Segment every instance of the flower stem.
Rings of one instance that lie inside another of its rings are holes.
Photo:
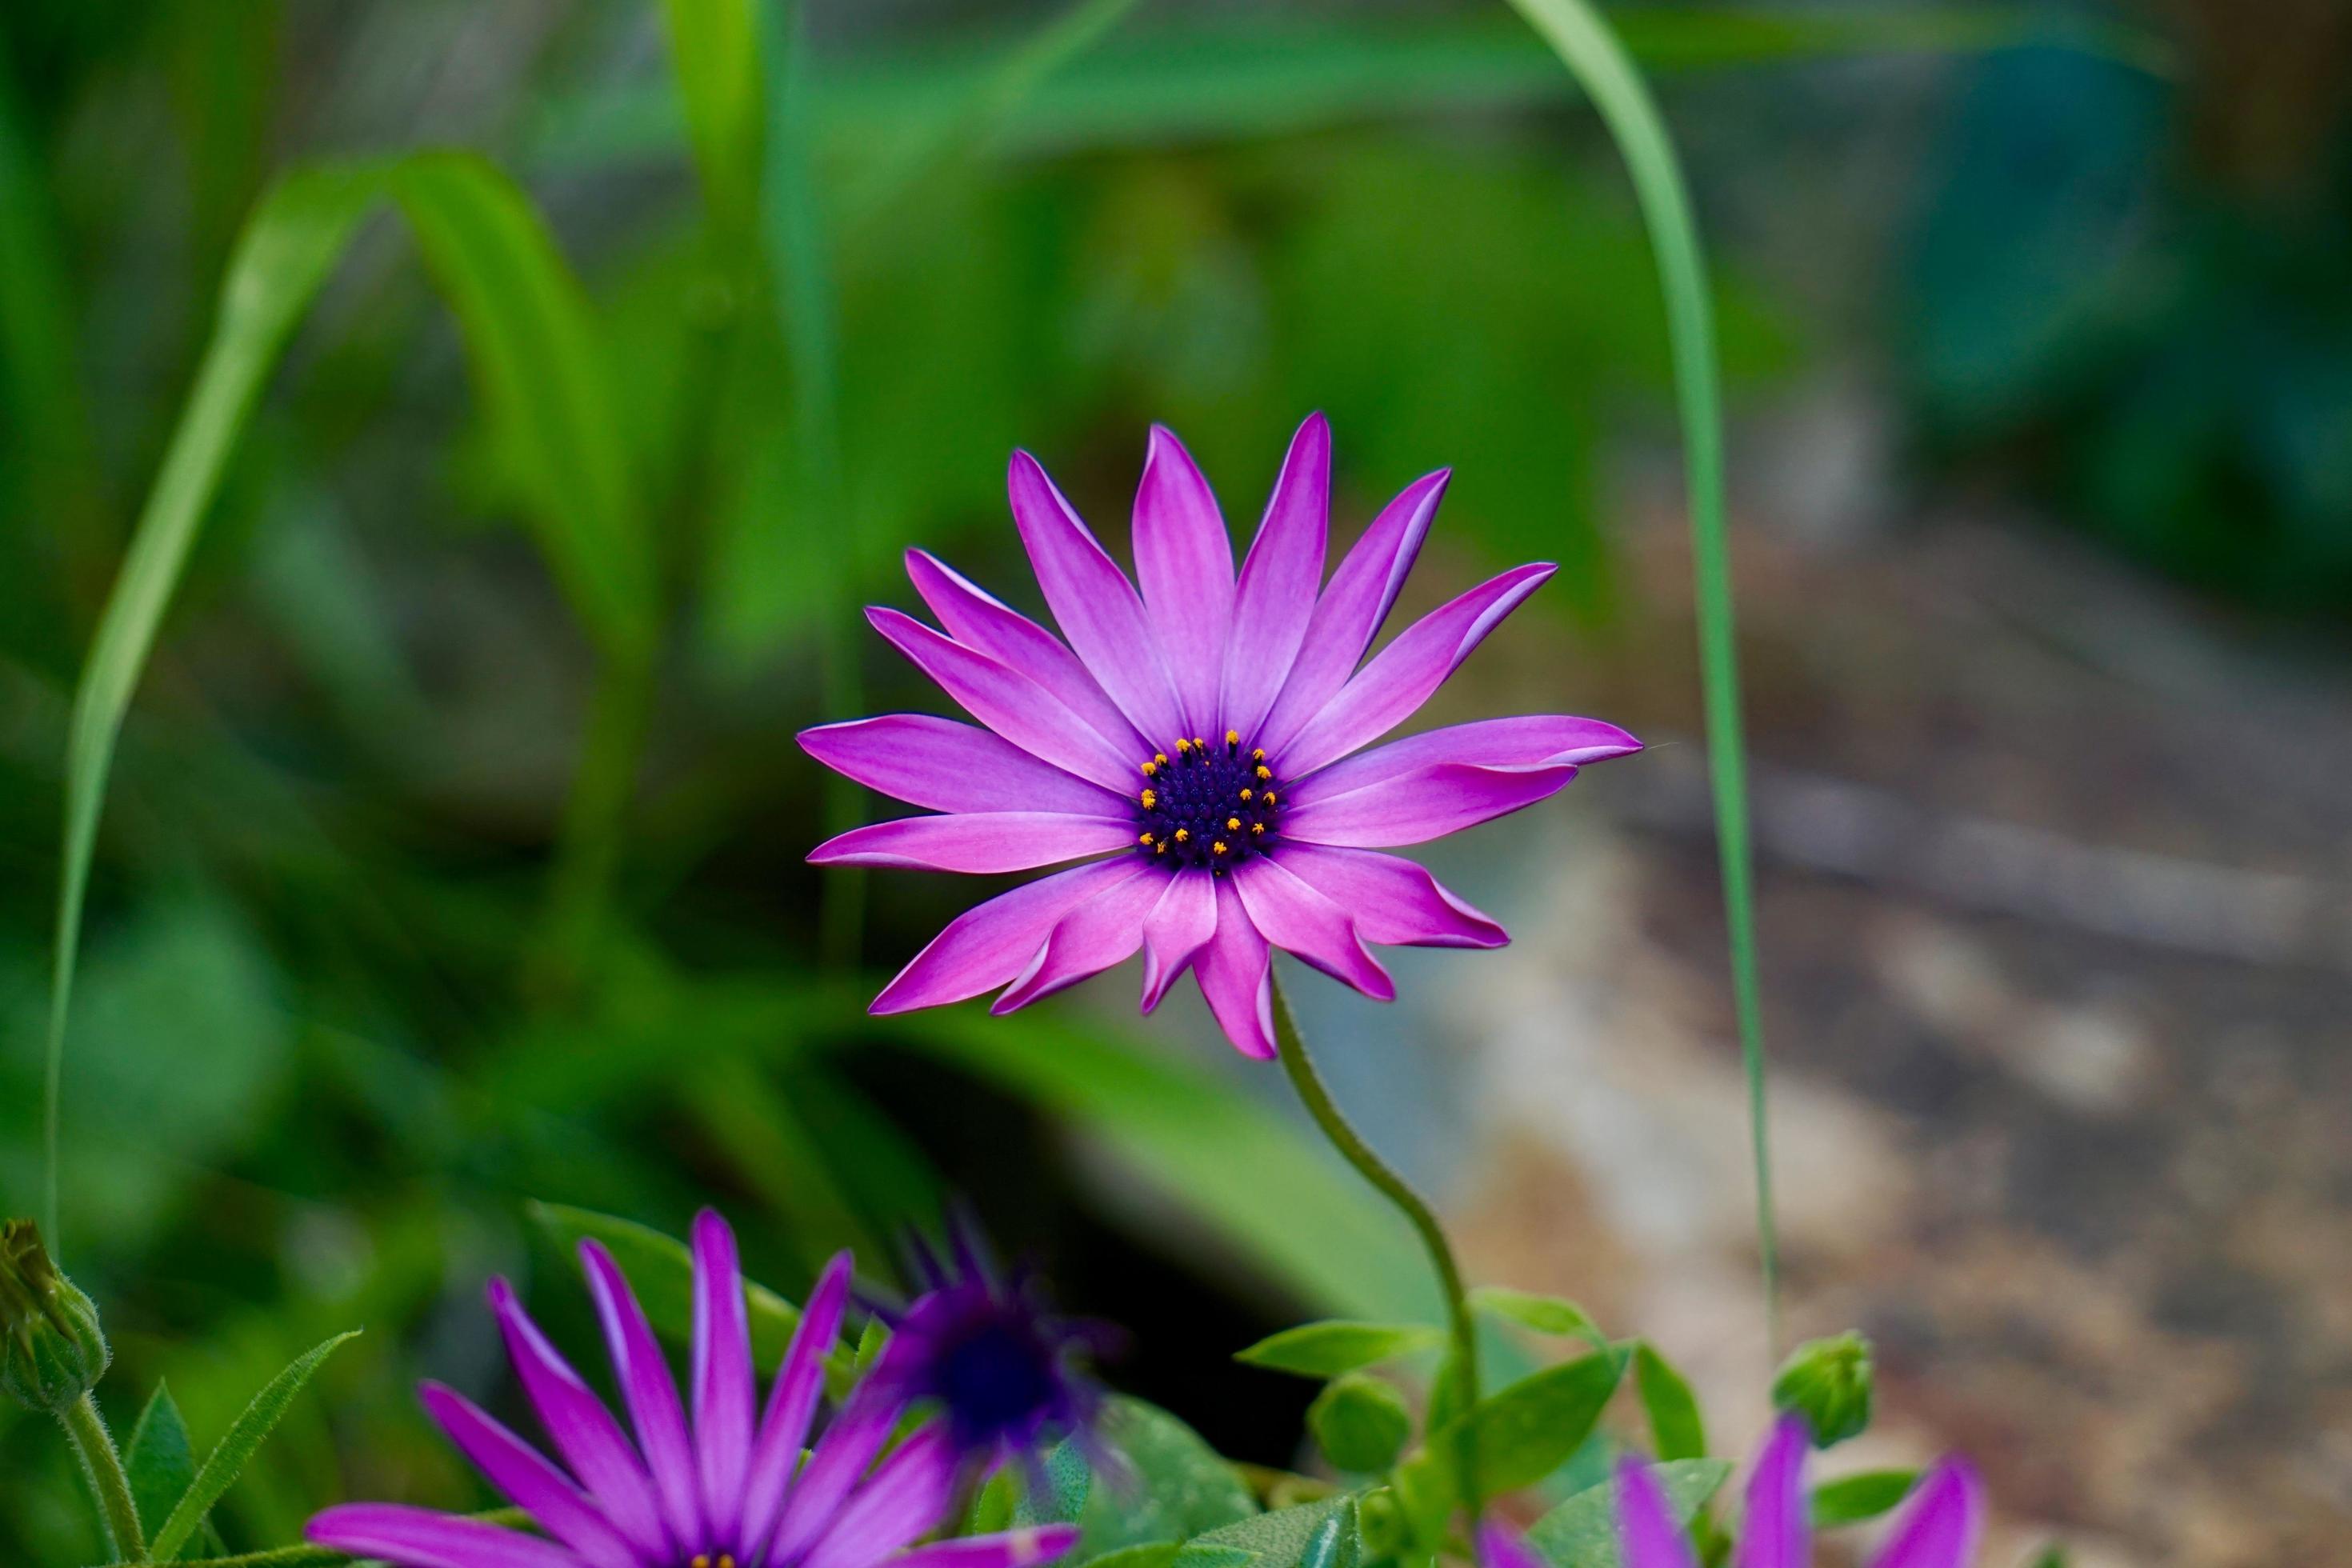
[[[1441,1223],[1425,1200],[1372,1150],[1336,1105],[1312,1061],[1280,984],[1270,976],[1271,1012],[1279,1059],[1305,1107],[1328,1139],[1357,1171],[1402,1213],[1421,1237],[1437,1276],[1448,1313],[1452,1345],[1442,1383],[1450,1379],[1459,1397],[1458,1415],[1476,1405],[1479,1395],[1475,1325],[1460,1268]],[[1479,1508],[1474,1467],[1465,1462],[1461,1478],[1464,1499],[1475,1520]]]
[[[85,1393],[58,1415],[98,1504],[110,1555],[118,1561],[145,1563],[147,1550],[128,1480],[111,1437],[90,1394]]]

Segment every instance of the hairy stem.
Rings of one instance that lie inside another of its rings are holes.
[[[98,1505],[110,1552],[115,1560],[140,1563],[147,1561],[147,1550],[128,1479],[110,1435],[90,1394],[87,1393],[58,1415]]]
[[[1334,1147],[1376,1189],[1402,1212],[1419,1236],[1430,1258],[1445,1300],[1452,1343],[1443,1381],[1451,1380],[1458,1401],[1456,1415],[1475,1405],[1479,1395],[1475,1324],[1461,1271],[1441,1222],[1425,1200],[1372,1150],[1336,1105],[1312,1061],[1281,985],[1270,977],[1272,1017],[1279,1058],[1292,1085],[1312,1118]],[[1464,1498],[1475,1518],[1479,1507],[1474,1464],[1466,1452],[1461,1471]]]

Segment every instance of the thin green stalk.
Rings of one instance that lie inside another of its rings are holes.
[[[1312,1061],[1279,981],[1270,976],[1271,1012],[1279,1059],[1296,1092],[1325,1136],[1347,1161],[1402,1214],[1421,1237],[1436,1274],[1448,1313],[1451,1344],[1446,1373],[1458,1394],[1461,1411],[1476,1405],[1479,1396],[1475,1327],[1461,1270],[1439,1218],[1424,1199],[1370,1146],[1336,1105]],[[1469,1430],[1465,1424],[1461,1481],[1465,1499],[1475,1518],[1479,1509],[1474,1456],[1467,1452]]]
[[[655,673],[650,660],[632,654],[608,656],[592,693],[586,729],[564,810],[551,880],[547,941],[540,961],[553,967],[552,976],[568,984],[589,962],[604,926],[652,705]]]
[[[856,558],[841,469],[835,295],[811,151],[813,89],[800,5],[787,0],[760,6],[767,116],[760,229],[793,369],[795,435],[807,507],[800,525],[814,530],[828,557],[830,590],[819,599],[821,696],[829,718],[858,713],[864,707],[853,616]],[[820,924],[823,953],[835,966],[855,966],[861,940],[865,883],[862,869],[840,867],[824,873]],[[852,781],[827,773],[824,812],[829,836],[856,826],[862,807],[859,789]]]
[[[1747,1080],[1760,1265],[1769,1347],[1776,1352],[1779,1336],[1779,1256],[1767,1129],[1766,1079],[1736,634],[1726,515],[1722,415],[1710,288],[1686,184],[1662,116],[1625,48],[1589,0],[1510,0],[1578,79],[1605,121],[1629,169],[1655,252],[1665,303],[1685,447],[1694,560],[1694,588],[1708,753],[1736,1015]]]
[[[87,1393],[58,1415],[99,1507],[109,1552],[118,1559],[142,1563],[147,1560],[147,1550],[128,1479],[110,1435],[91,1394]]]

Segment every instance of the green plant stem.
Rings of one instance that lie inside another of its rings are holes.
[[[1460,1268],[1440,1220],[1425,1200],[1373,1151],[1340,1111],[1315,1067],[1279,982],[1269,975],[1272,1018],[1279,1058],[1297,1094],[1327,1139],[1368,1182],[1401,1211],[1418,1234],[1428,1253],[1446,1304],[1451,1339],[1447,1373],[1454,1380],[1465,1412],[1477,1404],[1479,1394],[1475,1327]],[[1465,1454],[1461,1479],[1464,1499],[1475,1519],[1479,1509],[1475,1465]]]
[[[559,834],[550,886],[548,923],[537,979],[572,984],[593,965],[595,945],[604,934],[613,883],[620,863],[624,832],[653,703],[656,674],[650,657],[608,655],[591,694],[586,725]]]
[[[1588,92],[1625,161],[1654,247],[1664,300],[1685,448],[1693,550],[1694,594],[1707,747],[1734,1001],[1747,1081],[1759,1247],[1769,1351],[1777,1357],[1779,1335],[1779,1257],[1767,1130],[1765,1067],[1738,658],[1725,495],[1723,423],[1710,285],[1688,192],[1664,120],[1622,43],[1590,0],[1510,0]]]
[[[110,1552],[119,1559],[136,1563],[147,1561],[147,1551],[128,1479],[117,1450],[92,1394],[86,1393],[58,1415],[99,1507]]]

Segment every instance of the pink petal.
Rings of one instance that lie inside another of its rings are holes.
[[[1746,1489],[1746,1507],[1734,1568],[1810,1568],[1810,1524],[1803,1488],[1803,1472],[1810,1442],[1803,1417],[1793,1413],[1779,1419],[1759,1454]]]
[[[1349,913],[1360,937],[1369,943],[1491,949],[1507,944],[1508,935],[1499,924],[1445,889],[1425,868],[1407,859],[1367,850],[1289,842],[1277,850],[1278,862]]]
[[[888,1439],[903,1411],[903,1401],[894,1385],[898,1378],[884,1376],[889,1352],[885,1350],[885,1364],[870,1371],[819,1439],[790,1489],[766,1560],[772,1563],[795,1563],[833,1523],[845,1499]]]
[[[1286,810],[1280,827],[1286,840],[1342,847],[1381,847],[1425,842],[1535,804],[1564,788],[1579,771],[1571,764],[1511,769],[1443,763],[1392,780]]]
[[[1125,857],[1071,868],[1014,889],[970,910],[951,922],[889,983],[868,1007],[875,1014],[890,1014],[960,1001],[1010,983],[1026,968],[1062,916],[1085,899],[1132,873],[1136,863]]]
[[[1625,1568],[1697,1568],[1685,1531],[1675,1522],[1662,1491],[1645,1466],[1632,1458],[1621,1459],[1617,1473],[1616,1500]]]
[[[1295,954],[1318,969],[1381,1001],[1393,1000],[1396,987],[1384,968],[1366,951],[1346,910],[1274,860],[1260,857],[1235,868],[1231,878],[1254,926],[1271,943]]]
[[[1252,923],[1230,879],[1216,879],[1217,925],[1214,935],[1194,961],[1193,974],[1212,1012],[1234,1045],[1246,1056],[1267,1060],[1276,1056],[1270,1004],[1270,948]]]
[[[1383,509],[1337,570],[1316,605],[1307,636],[1257,743],[1276,753],[1339,691],[1377,634],[1413,564],[1450,477],[1450,470],[1440,470],[1415,481]]]
[[[1051,811],[1082,816],[1102,814],[1115,797],[1108,791],[1045,763],[990,731],[945,718],[910,713],[887,715],[822,726],[801,732],[797,738],[803,750],[826,767],[885,795],[931,811]]]
[[[625,1539],[568,1477],[516,1435],[451,1389],[428,1382],[420,1394],[428,1413],[488,1479],[545,1530],[598,1568],[635,1568],[639,1558]]]
[[[916,816],[873,824],[842,834],[812,850],[806,858],[816,865],[844,864],[970,873],[999,873],[1029,869],[1133,847],[1137,829],[1131,819],[1029,811],[999,811]]]
[[[1491,1517],[1480,1525],[1477,1535],[1477,1561],[1480,1568],[1549,1568],[1547,1562],[1516,1531]]]
[[[1352,679],[1282,752],[1280,772],[1287,777],[1301,777],[1367,744],[1407,719],[1427,700],[1486,635],[1557,570],[1549,563],[1537,563],[1514,569],[1454,599],[1403,631]]]
[[[1218,919],[1214,878],[1190,871],[1171,875],[1160,898],[1144,921],[1142,933],[1145,960],[1141,1010],[1148,1014],[1155,1009],[1173,984],[1213,935]]]
[[[893,1451],[835,1513],[826,1529],[797,1568],[873,1568],[940,1522],[950,1509],[955,1464],[944,1433],[934,1427],[915,1435]]]
[[[878,606],[868,609],[868,621],[961,706],[994,731],[1033,755],[1116,793],[1124,793],[1139,763],[1124,758],[1108,741],[1049,691],[1013,668],[945,637],[900,612]]]
[[[1046,1525],[986,1535],[944,1541],[916,1548],[891,1561],[890,1568],[1032,1568],[1066,1554],[1077,1542],[1081,1531],[1075,1525]]]
[[[1144,919],[1159,901],[1171,873],[1136,858],[1129,861],[1135,873],[1129,880],[1112,884],[1065,914],[1024,972],[990,1008],[1000,1016],[1065,988],[1126,960],[1141,945]]]
[[[780,1367],[758,1436],[745,1488],[740,1543],[746,1557],[756,1556],[772,1532],[788,1485],[802,1458],[804,1440],[824,1387],[824,1362],[837,1337],[851,1279],[852,1256],[845,1250],[830,1260],[812,1291]]]
[[[1872,1568],[1967,1568],[1976,1555],[1984,1513],[1983,1485],[1972,1466],[1963,1459],[1949,1457],[1934,1466],[1915,1489],[1899,1520],[1870,1563]]]
[[[514,1367],[555,1448],[605,1513],[642,1554],[659,1555],[671,1548],[654,1490],[636,1451],[604,1404],[530,1321],[504,1279],[492,1279],[488,1292]]]
[[[1354,754],[1290,783],[1290,799],[1298,805],[1387,781],[1435,763],[1457,763],[1509,767],[1567,763],[1582,765],[1639,752],[1642,743],[1622,730],[1599,721],[1570,716],[1534,715],[1492,719],[1432,730]]]
[[[744,1289],[734,1236],[723,1217],[706,1208],[694,1222],[693,1423],[707,1522],[719,1540],[735,1542],[740,1523],[743,1489],[752,1446],[757,1389],[751,1357]]]
[[[1015,611],[928,552],[910,549],[903,558],[915,588],[953,638],[1028,677],[1061,700],[1120,752],[1136,749],[1148,755],[1158,747],[1137,731],[1074,653],[1048,629]]]
[[[1288,674],[1310,620],[1321,578],[1328,532],[1330,441],[1328,421],[1318,413],[1309,416],[1294,437],[1258,531],[1241,571],[1223,675],[1220,708],[1223,724],[1247,737],[1255,735]]]
[[[1139,731],[1150,738],[1181,734],[1184,716],[1139,595],[1032,456],[1017,450],[1011,460],[1008,481],[1013,513],[1045,599],[1068,643],[1100,686]]]
[[[1230,633],[1235,589],[1231,542],[1214,496],[1189,453],[1171,431],[1153,426],[1133,513],[1133,546],[1141,592],[1182,706],[1186,734],[1203,735],[1222,725],[1217,707],[1221,665],[1217,658],[1189,657],[1193,650],[1223,650]]]
[[[582,1559],[551,1542],[499,1526],[399,1505],[367,1503],[331,1507],[310,1520],[305,1536],[317,1545],[361,1558],[381,1558],[408,1568],[581,1568]]]
[[[664,1517],[674,1539],[683,1544],[707,1536],[695,1475],[695,1458],[677,1386],[649,1323],[624,1274],[601,1242],[583,1240],[579,1249],[623,1399],[628,1408],[661,1500]]]

